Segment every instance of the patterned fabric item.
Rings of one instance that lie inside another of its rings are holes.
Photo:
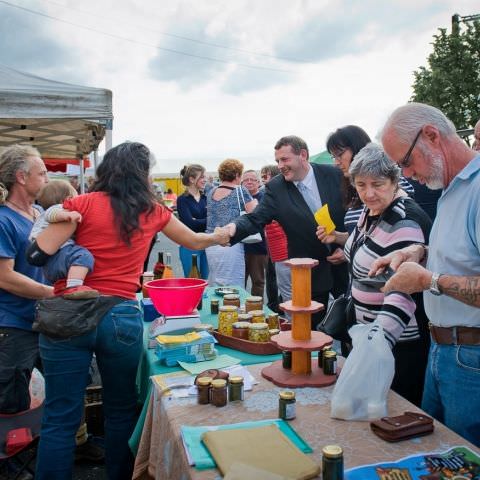
[[[213,246],[206,249],[206,253],[209,267],[209,276],[208,281],[210,286],[220,286],[241,285],[245,285],[245,262],[244,247],[241,242],[230,247]]]
[[[378,320],[384,329],[387,340],[393,345],[398,341],[414,340],[419,338],[419,333],[415,315],[416,304],[410,295],[394,292],[384,295],[379,288],[361,284],[358,279],[367,277],[371,265],[376,258],[383,256],[413,243],[426,243],[430,222],[428,217],[414,201],[407,197],[403,197],[394,202],[385,210],[380,219],[368,216],[368,209],[361,214],[357,228],[365,231],[363,224],[369,221],[374,222],[378,220],[378,224],[373,223],[367,224],[367,232],[372,224],[374,229],[364,236],[364,241],[355,252],[353,260],[351,256],[353,233],[349,238],[345,246],[345,254],[348,260],[353,262],[352,296],[354,300],[357,322],[365,324]]]

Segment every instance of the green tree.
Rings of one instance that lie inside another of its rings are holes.
[[[450,118],[458,129],[472,128],[480,118],[480,21],[475,21],[461,29],[454,29],[453,34],[448,34],[445,29],[439,29],[440,33],[434,36],[433,51],[428,58],[428,67],[420,67],[414,74],[415,80],[413,86],[414,92],[411,101],[426,103],[438,108]]]

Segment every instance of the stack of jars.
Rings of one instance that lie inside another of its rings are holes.
[[[211,300],[211,314],[218,313],[218,332],[223,335],[230,336],[243,340],[247,340],[255,342],[268,342],[272,336],[279,333],[279,325],[278,314],[270,314],[266,320],[261,296],[251,296],[246,298],[245,306],[243,309],[240,303],[240,296],[236,294],[230,294],[223,297],[223,305],[219,306],[218,300]]]

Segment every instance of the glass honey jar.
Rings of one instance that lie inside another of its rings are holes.
[[[236,294],[228,294],[223,297],[223,305],[232,305],[239,309],[240,306],[240,296]]]
[[[252,323],[265,323],[265,315],[263,311],[264,310],[253,310],[249,312],[252,316]]]
[[[197,403],[202,405],[210,403],[210,391],[211,387],[212,377],[201,377],[197,379]]]
[[[227,385],[227,381],[223,379],[216,379],[211,382],[211,391],[210,396],[211,403],[217,407],[221,407],[226,405],[228,397]]]
[[[238,318],[237,308],[233,305],[224,305],[219,308],[218,323],[218,330],[220,334],[231,336],[232,334],[232,327],[233,323],[237,322]]]
[[[247,340],[249,339],[249,328],[250,322],[239,321],[232,324],[232,337]]]
[[[268,342],[270,338],[269,336],[268,323],[253,323],[249,325],[249,340],[253,342]]]
[[[251,313],[240,313],[239,311],[238,317],[238,321],[251,323],[252,319],[252,317]]]
[[[251,296],[246,298],[245,303],[245,308],[247,313],[253,310],[262,310],[263,308],[263,301],[262,297],[258,296]]]
[[[272,329],[280,329],[279,316],[277,313],[271,313],[273,314],[269,314],[267,318],[267,323],[269,324],[269,328]]]

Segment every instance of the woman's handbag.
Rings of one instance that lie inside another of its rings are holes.
[[[245,209],[245,204],[246,206],[245,200],[242,189],[242,187],[238,187],[234,190],[236,190],[237,200],[240,212],[240,215],[244,215],[247,213]],[[261,234],[257,232],[258,233],[252,234],[250,235],[241,240],[241,242],[247,244],[258,243],[262,241],[262,239]],[[243,209],[240,200],[240,196],[241,194],[243,205]]]
[[[349,343],[351,340],[348,331],[355,323],[355,311],[352,297],[348,294],[342,294],[331,302],[324,317],[319,326],[319,330],[337,340]]]

